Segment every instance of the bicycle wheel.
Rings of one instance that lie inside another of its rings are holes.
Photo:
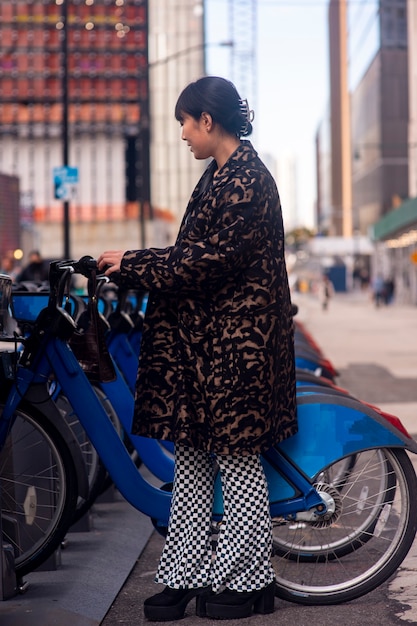
[[[417,479],[411,462],[404,450],[378,449],[355,454],[355,463],[341,490],[332,492],[336,505],[334,518],[321,528],[314,524],[282,522],[274,528],[274,540],[280,547],[273,559],[277,582],[277,596],[301,604],[334,604],[355,599],[373,590],[395,572],[407,554],[415,538],[417,519],[417,503],[415,498]],[[343,555],[338,554],[338,548]]]
[[[275,520],[274,545],[276,554],[288,558],[305,561],[329,560],[345,556],[370,539],[378,520],[382,505],[393,500],[396,483],[396,477],[383,452],[379,450],[378,466],[385,466],[379,477],[379,486],[375,483],[373,492],[369,493],[369,486],[363,483],[359,497],[351,506],[355,506],[357,515],[355,528],[351,527],[350,521],[345,525],[346,520],[350,520],[351,507],[344,505],[345,499],[349,497],[352,485],[356,485],[357,478],[355,466],[357,459],[356,455],[348,456],[335,463],[320,473],[315,482],[316,489],[327,496],[333,504],[331,512],[315,521],[309,522],[298,521],[290,524],[282,523],[282,520]],[[358,467],[360,481],[364,480],[363,457]],[[366,472],[372,472],[373,468],[369,465]]]
[[[22,576],[36,569],[57,549],[68,530],[72,521],[78,496],[78,487],[74,462],[67,444],[51,422],[35,406],[22,404],[15,413],[13,424],[5,444],[0,453],[0,473],[1,507],[3,534],[6,541],[13,545],[15,553],[15,567],[17,575]],[[5,405],[0,405],[1,414]]]

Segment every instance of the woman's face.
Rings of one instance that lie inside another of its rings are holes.
[[[211,156],[210,138],[210,134],[207,130],[206,120],[201,116],[198,121],[190,115],[184,113],[181,123],[181,136],[182,140],[186,141],[191,151],[196,159],[206,159]]]

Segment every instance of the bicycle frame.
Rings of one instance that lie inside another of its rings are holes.
[[[268,483],[270,511],[273,519],[277,593],[285,599],[306,604],[327,604],[354,599],[375,588],[393,574],[407,553],[415,536],[416,505],[413,496],[416,491],[416,475],[406,451],[417,453],[417,443],[411,438],[398,419],[352,397],[333,386],[329,389],[314,385],[314,379],[297,388],[299,430],[297,434],[264,453],[261,458]],[[171,501],[170,485],[164,484],[159,488],[150,484],[138,470],[105,408],[82,370],[67,342],[75,328],[75,321],[52,298],[37,318],[35,329],[27,338],[7,404],[6,418],[11,416],[27,390],[38,384],[46,386],[53,376],[65,395],[121,493],[134,507],[151,517],[155,527],[165,534]],[[118,411],[124,419],[124,428],[129,432],[133,415],[133,395],[120,373],[115,381],[102,386],[118,405]],[[213,516],[215,521],[222,518],[223,507],[219,472],[216,477]],[[163,443],[141,438],[145,448],[157,445],[161,455]],[[329,533],[321,531],[329,527]]]
[[[69,401],[120,492],[133,506],[147,515],[163,520],[168,519],[171,495],[155,487],[146,481],[137,469],[128,452],[77,360],[66,342],[47,333],[40,339],[39,350],[28,368],[25,364],[18,366],[16,378],[3,413],[3,420],[10,420],[22,397],[32,384],[47,380],[53,374]],[[61,309],[60,314],[66,314]]]
[[[262,456],[269,487],[271,515],[293,520],[301,513],[306,520],[306,510],[312,519],[327,512],[326,501],[314,487],[315,477],[330,465],[343,458],[371,448],[402,448],[417,453],[417,443],[413,441],[397,418],[385,414],[355,399],[342,395],[328,395],[320,390],[303,392],[301,387],[297,394],[299,423],[299,432]],[[101,403],[67,343],[76,326],[74,320],[59,304],[59,272],[56,266],[53,273],[54,281],[48,306],[37,316],[37,327],[27,342],[17,370],[16,381],[10,395],[7,409],[11,414],[28,388],[35,383],[48,381],[52,374],[71,404],[78,418],[120,492],[134,507],[153,518],[157,524],[166,525],[169,515],[171,493],[152,485],[140,474]],[[131,391],[119,372],[114,382],[101,385],[121,419],[126,432],[130,432],[134,405]],[[142,460],[146,451],[158,450],[159,457],[166,453],[157,441],[133,436],[132,441],[143,444]],[[221,490],[216,487],[214,514],[220,518],[222,514]],[[173,477],[171,458],[167,466],[169,483]],[[152,451],[147,462],[151,463]]]
[[[134,406],[134,399],[132,387],[134,388],[133,377],[135,380],[138,363],[138,356],[132,352],[126,333],[113,331],[113,337],[109,344],[109,350],[113,359],[116,376],[115,381],[108,383],[100,383],[100,387],[107,397],[114,408],[124,430],[134,448],[145,465],[157,478],[164,482],[172,482],[174,469],[173,457],[158,441],[144,438],[131,434],[131,429]],[[33,322],[48,302],[49,297],[47,293],[40,293],[14,292],[13,297],[13,306],[28,322],[29,318]],[[60,391],[60,385],[55,388],[55,395]],[[129,375],[131,379],[130,384],[126,381]]]
[[[312,516],[326,512],[326,504],[313,486],[313,478],[324,468],[343,457],[375,447],[401,447],[417,453],[417,443],[411,439],[396,418],[391,419],[354,399],[335,396],[331,398],[321,393],[300,393],[298,401],[300,426],[298,434],[286,440],[262,456],[269,486],[271,515],[295,519],[297,512],[311,511]],[[66,341],[54,336],[50,330],[39,336],[39,344],[36,353],[18,367],[16,379],[7,404],[7,412],[11,415],[30,385],[47,380],[53,372],[120,492],[134,507],[156,520],[162,525],[166,525],[169,514],[171,494],[150,484],[140,474]],[[221,495],[217,489],[214,511],[216,516],[222,516]],[[70,319],[65,322],[73,324],[73,320],[63,311],[59,310],[59,314]]]

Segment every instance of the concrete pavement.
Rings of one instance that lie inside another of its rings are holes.
[[[294,301],[299,307],[298,319],[305,324],[322,349],[326,357],[330,359],[340,373],[338,383],[361,399],[376,404],[382,409],[399,417],[410,433],[417,433],[417,307],[393,305],[377,308],[373,305],[368,292],[358,292],[351,294],[336,294],[331,301],[327,311],[322,311],[319,302],[312,296],[295,294]]]

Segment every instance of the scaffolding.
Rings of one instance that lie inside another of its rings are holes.
[[[231,55],[231,79],[237,88],[242,98],[247,98],[251,109],[256,110],[257,90],[256,52],[257,48],[257,0],[228,0],[229,22],[230,39],[233,43]]]

